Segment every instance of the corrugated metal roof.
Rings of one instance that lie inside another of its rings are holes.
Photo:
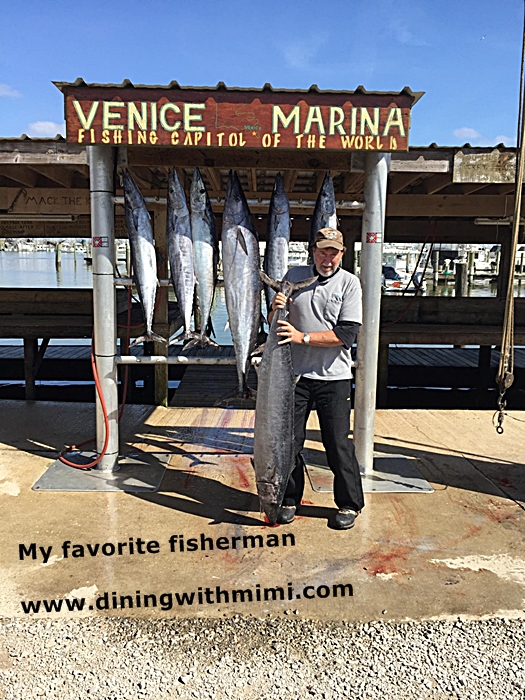
[[[68,88],[82,87],[89,88],[101,88],[122,89],[127,88],[165,90],[223,91],[261,92],[284,93],[299,93],[330,94],[388,96],[405,95],[411,97],[414,105],[426,93],[422,92],[415,92],[406,86],[400,92],[384,91],[367,91],[361,84],[354,90],[321,90],[315,83],[306,89],[290,88],[275,88],[269,83],[265,83],[262,88],[229,86],[221,81],[215,86],[182,86],[176,81],[172,81],[167,85],[154,85],[134,84],[130,79],[124,79],[121,84],[86,83],[80,76],[74,83],[53,81],[54,85],[63,92]]]
[[[26,141],[37,142],[42,142],[44,143],[52,141],[53,142],[60,142],[58,141],[67,142],[64,136],[60,134],[53,137],[32,137],[25,134],[20,135],[22,136],[14,137],[0,137],[0,142]]]

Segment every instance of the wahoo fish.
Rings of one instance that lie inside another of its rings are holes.
[[[311,227],[309,243],[309,250],[311,250],[314,244],[314,239],[316,232],[323,228],[329,227],[337,229],[338,225],[336,210],[335,192],[331,173],[328,171],[325,176],[322,186],[317,199],[311,223]]]
[[[288,250],[290,234],[290,210],[288,198],[285,190],[282,176],[279,172],[276,177],[270,203],[267,230],[267,239],[263,267],[265,273],[271,278],[278,280],[282,280],[288,269]],[[270,312],[273,299],[276,293],[271,287],[265,284],[265,294],[268,313]]]
[[[196,279],[196,292],[200,318],[200,336],[189,342],[188,347],[198,345],[202,347],[209,345],[218,346],[208,337],[213,330],[210,316],[216,285],[219,254],[218,240],[211,203],[200,173],[199,169],[195,168],[190,195],[191,219],[191,227],[193,242],[194,268]]]
[[[289,311],[285,308],[275,310],[259,368],[254,433],[254,452],[253,465],[255,470],[257,489],[261,507],[271,524],[275,524],[284,496],[289,477],[294,466],[294,392],[296,380],[293,367],[290,342],[279,346],[277,342],[283,338],[277,335],[279,329],[278,320],[286,320]],[[292,294],[308,287],[316,281],[317,277],[311,278],[294,283],[285,280],[278,282],[261,272],[262,280],[276,292],[281,291],[289,299]]]
[[[250,364],[250,355],[255,348],[261,315],[261,281],[259,275],[260,260],[258,240],[249,209],[237,173],[230,170],[223,215],[222,241],[223,271],[226,303],[236,358],[238,381],[238,397],[255,398],[255,392],[248,387],[246,382]]]
[[[193,306],[195,281],[193,257],[193,247],[190,215],[186,200],[186,195],[175,170],[168,173],[167,222],[167,244],[171,278],[183,323],[183,330],[181,334],[172,340],[169,344],[183,340],[189,340],[195,337],[190,328]]]
[[[139,189],[128,170],[123,169],[121,175],[124,193],[126,226],[128,231],[133,267],[133,275],[142,307],[146,333],[135,339],[131,345],[153,341],[166,343],[166,339],[152,332],[152,327],[155,305],[156,292],[158,286],[157,267],[151,219],[143,197]]]

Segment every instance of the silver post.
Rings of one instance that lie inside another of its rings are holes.
[[[380,321],[381,286],[383,239],[386,209],[387,180],[390,163],[390,153],[366,153],[364,193],[365,206],[362,223],[361,268],[361,281],[363,292],[363,324],[358,341],[354,427],[354,440],[358,462],[366,474],[373,472],[374,430]]]
[[[92,243],[94,322],[94,346],[95,358],[109,421],[109,441],[106,453],[97,466],[98,470],[111,472],[119,470],[117,462],[119,441],[118,428],[118,402],[117,369],[115,358],[117,349],[116,304],[114,284],[115,264],[113,185],[114,153],[111,147],[97,145],[89,146]],[[105,439],[105,423],[101,404],[97,394],[96,407],[96,447],[98,454],[102,452]]]

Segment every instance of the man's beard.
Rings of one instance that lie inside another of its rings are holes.
[[[314,267],[317,274],[324,278],[328,278],[334,275],[340,268],[340,263],[336,266],[332,266],[331,270],[327,271],[326,272],[319,268],[317,266],[314,261]]]

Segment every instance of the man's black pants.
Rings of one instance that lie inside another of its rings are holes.
[[[338,508],[349,508],[359,512],[364,506],[361,478],[353,443],[348,437],[350,422],[351,403],[350,398],[350,380],[322,381],[302,377],[297,383],[295,393],[295,422],[294,426],[295,446],[295,466],[289,480],[282,505],[300,505],[305,481],[304,466],[301,454],[306,436],[306,425],[311,410],[315,402],[320,427],[322,442],[326,452],[328,465],[334,475],[334,499]]]

